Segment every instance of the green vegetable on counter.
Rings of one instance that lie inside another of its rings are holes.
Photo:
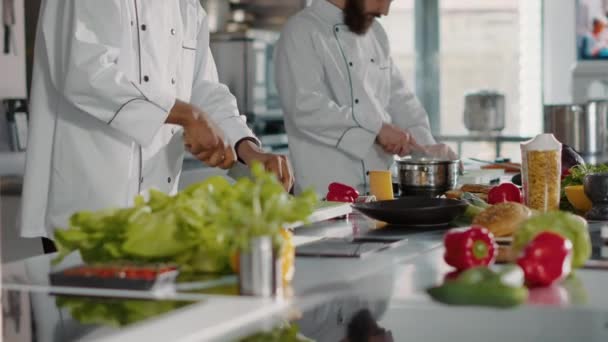
[[[587,223],[582,217],[570,213],[556,211],[537,215],[529,219],[522,224],[519,229],[514,232],[512,247],[514,255],[519,255],[523,248],[539,234],[544,231],[549,231],[554,232],[570,240],[573,246],[572,267],[577,268],[582,267],[591,256],[592,248]]]
[[[608,173],[608,164],[592,165],[586,164],[574,165],[576,166],[571,167],[561,182],[561,190],[560,209],[567,211],[573,212],[576,210],[574,208],[567,199],[565,192],[565,187],[570,186],[583,185],[584,179],[588,174],[599,173]]]
[[[481,199],[477,196],[471,193],[465,192],[462,196],[462,200],[466,201],[468,204],[464,213],[451,222],[452,225],[457,227],[464,226],[468,226],[472,224],[472,220],[483,211],[490,206],[488,203]]]
[[[574,185],[583,185],[583,182],[586,175],[594,173],[608,173],[608,164],[592,165],[587,164],[583,165],[576,165],[569,169],[569,173],[562,181],[562,187]]]
[[[453,305],[461,305],[484,306],[503,308],[507,308],[519,305],[525,302],[528,297],[528,292],[527,288],[523,286],[524,282],[523,271],[517,266],[511,265],[503,268],[499,272],[494,271],[487,267],[478,267],[469,269],[463,272],[453,279],[447,280],[440,286],[434,287],[427,289],[428,294],[434,299],[442,303]]]
[[[299,329],[297,325],[291,324],[290,326],[289,324],[282,327],[276,328],[272,331],[259,333],[240,340],[239,342],[311,342],[312,340],[304,337],[299,334]]]
[[[463,192],[462,199],[466,201],[470,204],[481,209],[482,210],[488,208],[490,205],[488,203],[477,196],[475,194],[467,192]]]
[[[311,190],[294,197],[285,192],[281,184],[272,173],[266,172],[259,163],[252,166],[253,178],[242,178],[232,185],[223,177],[213,177],[203,182],[191,186],[174,196],[150,189],[148,201],[138,195],[132,208],[76,213],[71,217],[68,229],[57,229],[54,236],[58,249],[59,255],[55,262],[59,262],[70,253],[78,250],[86,263],[94,263],[124,260],[135,262],[165,262],[177,264],[182,272],[230,273],[229,258],[238,250],[246,249],[251,238],[265,235],[273,237],[277,247],[283,242],[280,231],[285,224],[306,220],[310,216],[317,201],[316,194]]]
[[[170,312],[174,310],[190,304],[190,302],[168,301],[144,300],[120,299],[99,299],[79,297],[59,296],[56,300],[57,307],[61,309],[67,309],[73,319],[83,324],[92,324],[105,325],[113,327],[122,327]]]

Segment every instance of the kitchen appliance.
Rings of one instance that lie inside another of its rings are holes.
[[[28,132],[28,116],[27,101],[24,99],[6,99],[2,101],[3,112],[6,114],[7,131],[9,140],[9,146],[12,151],[23,151],[27,148]]]
[[[552,133],[562,143],[570,146],[583,155],[599,154],[605,152],[608,146],[606,130],[608,127],[608,101],[591,101],[585,104],[547,105],[544,108],[544,133]]]
[[[3,0],[2,7],[3,19],[4,33],[3,46],[3,50],[4,54],[10,54],[11,50],[16,56],[15,48],[16,50],[16,44],[14,34],[13,34],[16,22],[15,13],[15,5],[14,0]]]
[[[280,31],[289,17],[296,13],[307,6],[311,0],[230,0],[231,9],[233,10],[231,22],[229,24],[228,30],[238,30],[240,25],[246,24],[250,28],[275,30]]]
[[[214,32],[223,31],[225,28],[230,16],[230,3],[225,0],[201,0],[201,4],[207,13],[210,32]]]
[[[274,50],[280,34],[274,31],[260,30],[248,30],[243,32],[228,32],[216,33],[211,36],[210,47],[216,63],[220,82],[228,86],[231,92],[236,98],[239,112],[247,117],[249,124],[267,147],[274,149],[286,149],[287,141],[283,121],[283,115],[277,89],[274,80]]]
[[[488,90],[482,90],[469,93],[465,96],[464,115],[464,124],[467,129],[474,132],[491,133],[501,132],[505,127],[505,96],[499,92]]]
[[[260,118],[275,119],[283,118],[278,93],[274,80],[274,49],[279,36],[278,32],[259,30],[249,30],[245,32],[225,33],[218,33],[211,36],[210,47],[217,65],[220,82],[227,85],[236,97],[239,111],[253,121]]]
[[[434,197],[442,194],[447,191],[455,188],[458,180],[460,164],[460,160],[446,160],[423,158],[405,158],[397,161],[399,177],[399,183],[402,196],[421,196]]]

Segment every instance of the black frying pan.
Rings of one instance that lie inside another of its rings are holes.
[[[353,205],[355,209],[369,217],[389,224],[402,225],[423,226],[427,225],[432,226],[447,224],[460,215],[466,210],[467,204],[465,201],[439,198],[415,197],[403,197],[395,200],[366,203],[361,203]]]

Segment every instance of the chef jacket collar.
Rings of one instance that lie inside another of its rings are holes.
[[[333,4],[326,0],[315,0],[311,6],[314,11],[321,17],[328,22],[333,25],[340,24],[344,24],[343,17],[343,11],[339,8]]]

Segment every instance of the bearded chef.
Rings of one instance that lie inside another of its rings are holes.
[[[457,159],[456,154],[446,145],[436,143],[431,133],[427,114],[413,93],[408,89],[400,72],[392,60],[387,35],[376,18],[389,13],[390,0],[315,0],[313,4],[290,19],[283,30],[276,51],[276,81],[284,112],[290,151],[296,175],[296,192],[312,185],[319,193],[326,193],[328,183],[338,181],[365,189],[367,171],[389,169],[394,162],[395,155],[404,156],[414,152],[441,158]]]
[[[176,192],[185,149],[211,167],[230,168],[238,159],[247,165],[257,159],[278,176],[286,188],[291,187],[292,175],[288,161],[283,157],[265,153],[259,146],[259,142],[246,125],[245,118],[238,114],[236,100],[225,86],[218,83],[215,65],[209,50],[208,18],[198,0],[61,0],[43,1],[39,21],[35,55],[31,110],[31,139],[28,145],[27,162],[23,197],[22,232],[23,237],[52,237],[53,229],[66,226],[69,216],[77,211],[128,206],[136,195],[152,187],[168,193]]]

